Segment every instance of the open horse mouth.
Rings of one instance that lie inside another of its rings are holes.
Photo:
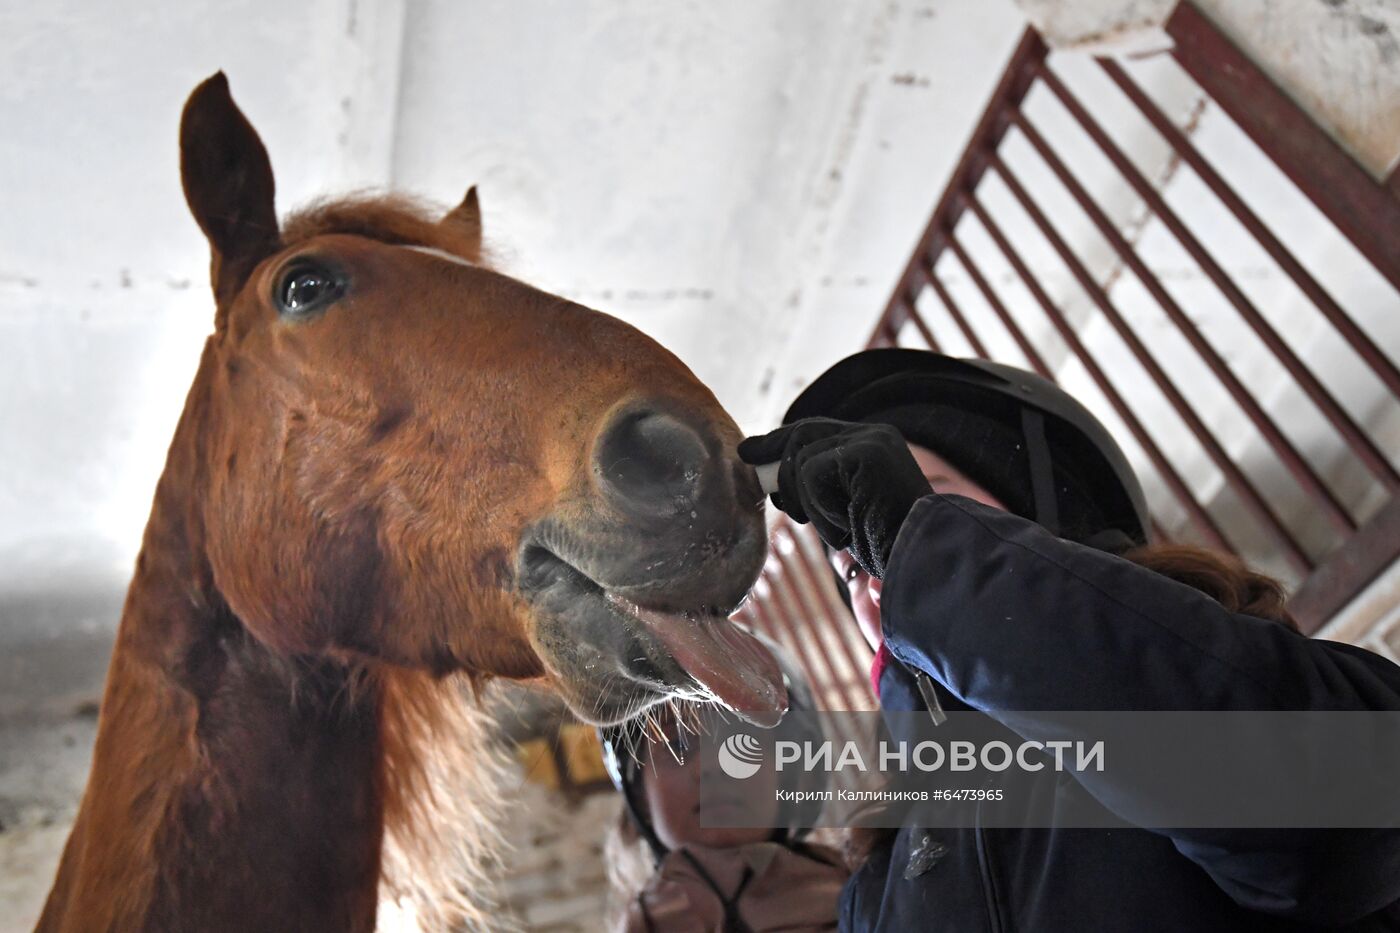
[[[750,634],[727,618],[726,608],[703,604],[686,610],[647,605],[627,596],[628,588],[609,588],[543,545],[531,544],[524,549],[521,560],[525,593],[544,615],[536,634],[541,647],[563,679],[602,685],[593,697],[575,705],[577,713],[601,725],[624,720],[655,704],[671,698],[718,703],[758,726],[775,726],[787,709],[787,695],[779,666],[769,651]]]

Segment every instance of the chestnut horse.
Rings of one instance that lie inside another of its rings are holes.
[[[438,925],[485,922],[470,910],[468,864],[438,860],[486,833],[478,808],[492,793],[470,758],[480,732],[461,686],[494,677],[537,681],[558,692],[583,719],[610,724],[673,697],[720,701],[762,723],[780,716],[786,700],[772,657],[725,618],[756,578],[766,549],[759,485],[733,453],[740,432],[680,360],[628,325],[493,272],[483,259],[476,194],[439,219],[399,199],[327,201],[278,225],[268,153],[217,74],[193,91],[181,119],[181,159],[184,196],[211,246],[215,320],[160,478],[109,669],[89,784],[39,926],[40,930],[372,930],[380,895],[417,896],[419,913]]]

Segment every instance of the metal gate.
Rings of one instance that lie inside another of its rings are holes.
[[[1039,35],[1026,31],[870,338],[870,346],[960,347],[1059,379],[1071,365],[1098,391],[1084,401],[1108,421],[1143,466],[1158,540],[1179,539],[1237,553],[1247,561],[1279,567],[1295,588],[1290,607],[1308,632],[1315,631],[1400,555],[1400,481],[1396,450],[1319,376],[1323,364],[1365,368],[1387,407],[1400,398],[1400,370],[1348,307],[1294,253],[1120,63],[1105,58],[1096,65],[1163,142],[1274,265],[1306,300],[1308,312],[1345,344],[1345,356],[1310,354],[1311,346],[1282,331],[1117,141],[1097,113],[1105,101],[1075,96]],[[1400,314],[1400,176],[1375,181],[1194,7],[1183,1],[1168,22],[1173,58],[1219,110],[1258,146],[1378,274],[1386,314]],[[783,520],[775,526],[769,566],[740,618],[789,646],[803,663],[828,708],[863,709],[874,703],[865,675],[871,657],[834,593],[831,573],[811,532]],[[1264,399],[1265,386],[1236,371],[1207,320],[1181,300],[1144,257],[1140,246],[1090,190],[1071,155],[1046,134],[1025,101],[1038,88],[1112,167],[1116,179],[1190,258],[1235,325],[1247,328],[1288,386],[1331,431],[1301,446],[1285,413]],[[1026,259],[1027,242],[989,207],[983,184],[992,177],[1003,200],[1018,205],[1023,229],[1032,230],[1078,288],[1087,312],[1072,315]],[[1120,273],[1151,297],[1157,321],[1129,320],[1109,283],[1092,271],[1073,230],[1092,229],[1107,245]],[[1081,211],[1078,228],[1045,205],[1042,186],[1026,183],[1029,158]],[[1106,361],[1084,336],[1088,327],[1112,330],[1137,368],[1134,380]],[[1239,454],[1240,438],[1211,422],[1209,407],[1231,406],[1263,457]],[[1195,443],[1192,449],[1162,440],[1159,417],[1145,414],[1150,389],[1158,411],[1169,410]],[[1014,275],[998,280],[969,246],[969,230],[990,245]],[[1218,480],[1211,496],[1184,475],[1184,464],[1194,458]],[[1154,335],[1169,327],[1189,352],[1161,353]],[[979,300],[976,309],[954,296],[954,276]],[[1014,286],[1032,299],[1014,311],[1007,290]],[[1334,478],[1339,461],[1354,475],[1345,491]],[[1209,406],[1200,401],[1202,374],[1208,374]],[[989,354],[992,335],[1006,352]],[[1021,159],[1006,154],[1013,139]]]

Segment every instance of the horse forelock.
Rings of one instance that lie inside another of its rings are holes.
[[[402,195],[358,194],[339,198],[316,201],[288,215],[283,222],[281,236],[283,247],[292,247],[318,236],[330,234],[350,234],[392,245],[409,246],[438,251],[474,264],[483,264],[487,258],[476,239],[457,225],[441,222],[445,212],[440,207]]]

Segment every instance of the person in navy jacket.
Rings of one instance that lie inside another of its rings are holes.
[[[1288,620],[1277,585],[1222,555],[1177,546],[1147,545],[1149,522],[1140,486],[1120,449],[1093,415],[1051,383],[1014,367],[911,350],[869,350],[838,363],[797,398],[777,432],[744,441],[739,454],[751,464],[780,463],[774,504],[800,523],[810,522],[832,551],[862,629],[877,651],[874,676],[883,710],[977,710],[1030,740],[1037,738],[1036,710],[1400,710],[1400,667],[1362,648],[1303,637]],[[996,829],[973,824],[940,830],[908,825],[879,835],[842,893],[842,930],[1107,931],[1400,930],[1400,830]],[[1149,786],[1115,786],[1107,773],[1085,789],[1127,822],[1148,805]]]

